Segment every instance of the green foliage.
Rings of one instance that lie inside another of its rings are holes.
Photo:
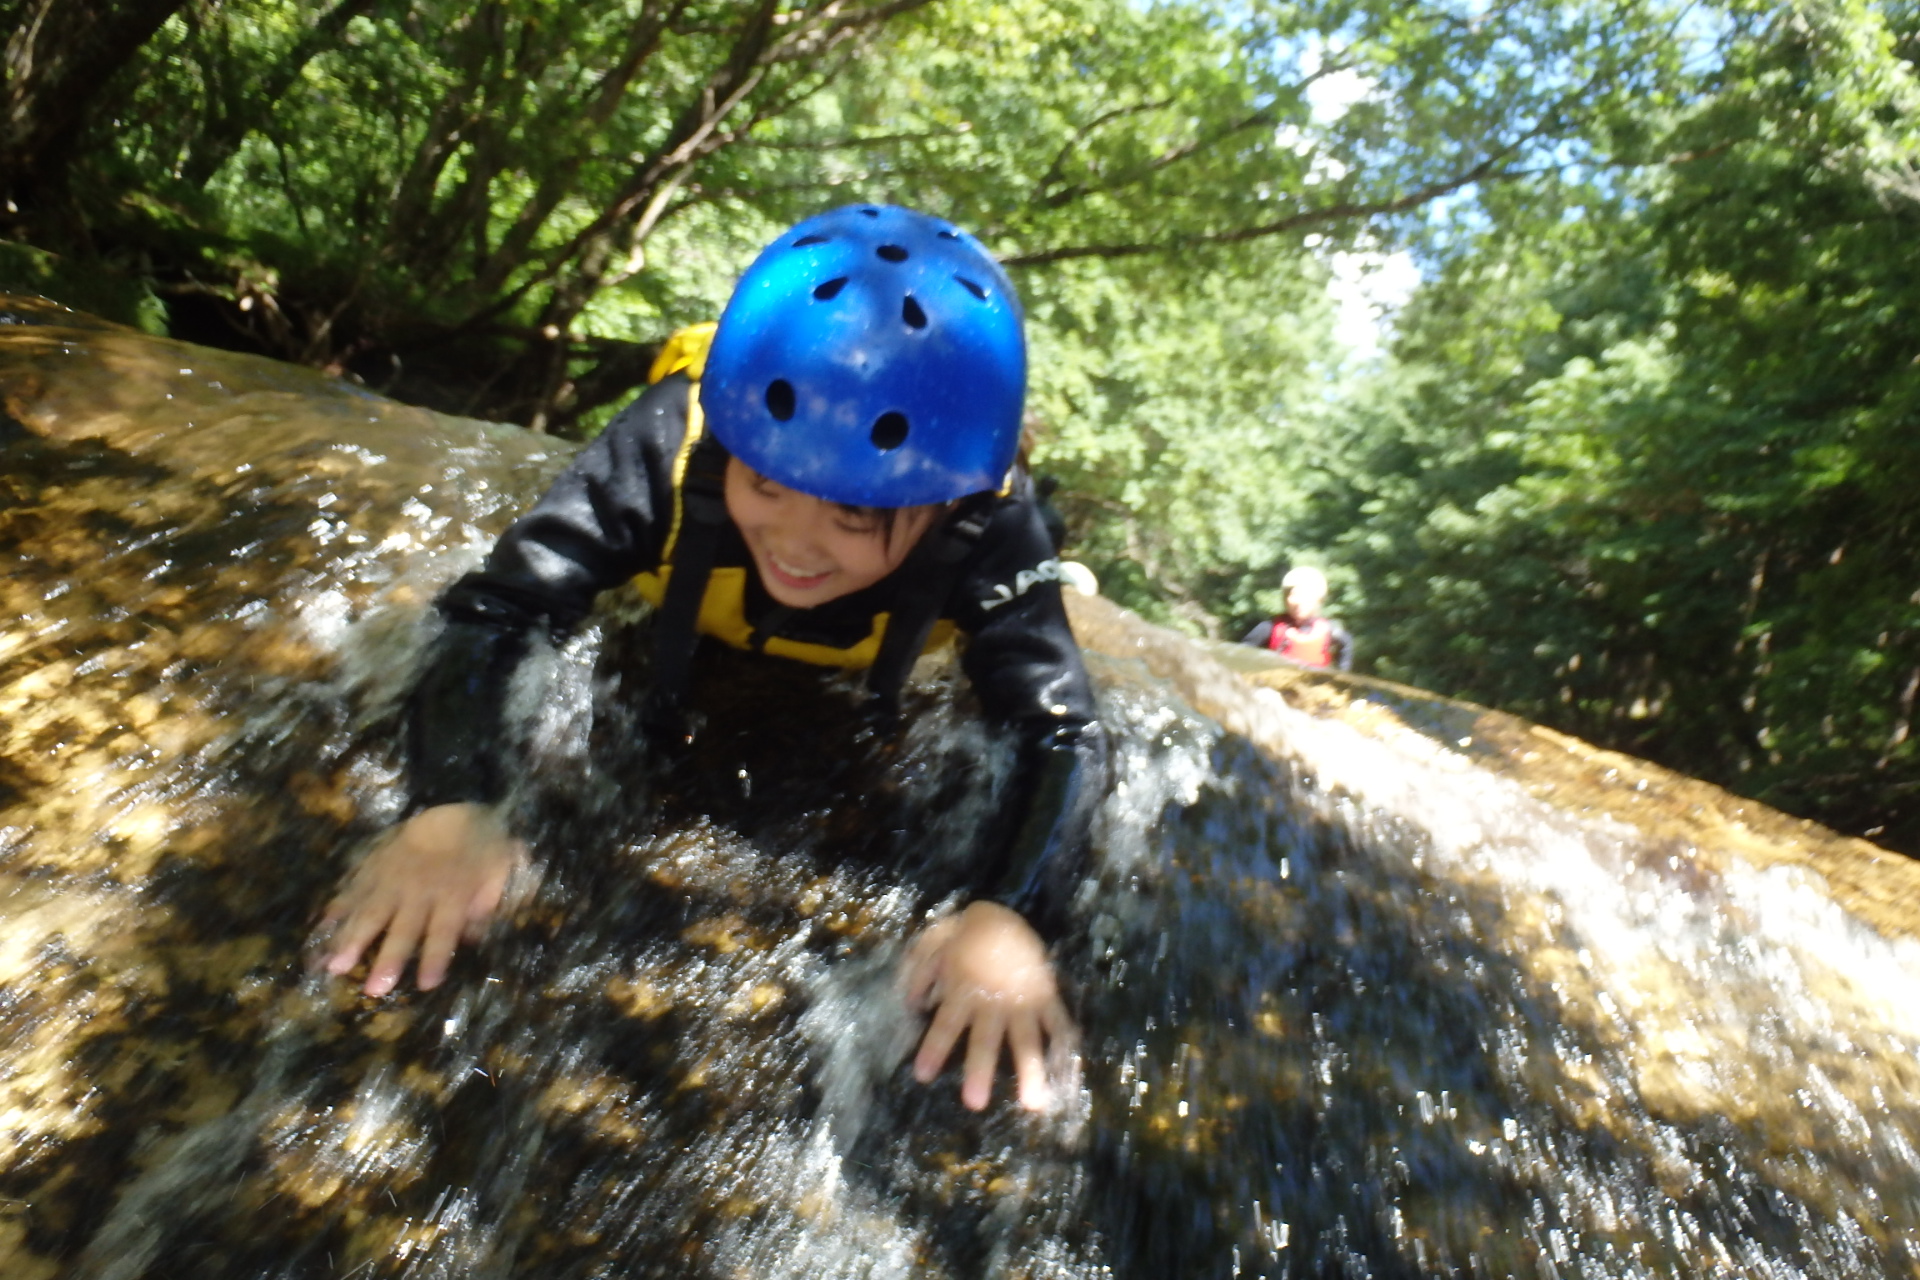
[[[1074,536],[1068,552],[1094,567],[1106,593],[1150,616],[1196,631],[1214,632],[1221,607],[1245,612],[1250,593],[1275,581],[1285,514],[1299,505],[1302,493],[1295,472],[1327,378],[1328,321],[1319,272],[1287,255],[1273,253],[1230,269],[1172,277],[1158,264],[1139,262],[1123,267],[1079,262],[1030,279],[1028,302],[1035,338],[1030,412],[1037,438],[1035,465],[1064,482],[1060,502]]]
[[[1467,186],[1585,151],[1582,126],[1654,93],[1674,75],[1664,5],[1517,4],[1488,12],[1472,5],[1372,3],[1135,4],[1101,0],[970,0],[929,7],[889,30],[885,56],[857,66],[839,92],[854,117],[887,121],[889,131],[862,144],[871,176],[890,192],[939,194],[944,208],[1004,246],[1015,265],[1156,253],[1177,264],[1196,247],[1321,232],[1340,245],[1384,231],[1382,218]],[[1314,93],[1344,85],[1354,91],[1344,104],[1315,112]]]
[[[1920,846],[1920,761],[1909,733],[1920,674],[1920,445],[1915,412],[1920,291],[1904,262],[1917,217],[1912,14],[1852,4],[1733,14],[1710,93],[1647,141],[1673,162],[1642,174],[1619,199],[1588,198],[1576,220],[1562,217],[1572,193],[1541,188],[1438,274],[1406,319],[1399,366],[1347,421],[1315,531],[1365,584],[1350,607],[1381,672],[1504,706],[1906,847]]]
[[[59,177],[20,187],[26,225],[147,266],[186,328],[347,371],[448,407],[569,429],[606,411],[645,358],[626,348],[718,307],[728,281],[765,230],[832,203],[887,197],[951,213],[1024,265],[1152,257],[1173,272],[1246,271],[1316,231],[1335,243],[1388,232],[1382,218],[1581,147],[1579,125],[1645,96],[1667,76],[1660,5],[1526,2],[1500,9],[1388,2],[1135,4],[1130,0],[582,0],[144,0],[113,19],[124,33],[173,13],[121,75],[92,87],[92,128]],[[1343,110],[1313,111],[1313,93],[1339,82],[1356,91]]]
[[[656,342],[684,310],[690,282],[671,269],[627,292],[618,287],[649,266],[648,241],[667,219],[683,214],[709,229],[742,218],[718,216],[699,182],[726,176],[721,155],[762,124],[800,107],[832,82],[878,27],[912,4],[645,3],[631,0],[566,5],[530,0],[200,0],[185,5],[144,49],[70,175],[97,239],[164,262],[174,296],[218,301],[201,309],[258,345],[298,361],[401,375],[397,390],[451,407],[557,426],[633,387],[645,354],[617,349],[638,328]],[[693,272],[705,313],[719,300]],[[589,310],[617,338],[580,321]]]

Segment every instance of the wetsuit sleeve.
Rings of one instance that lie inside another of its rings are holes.
[[[500,756],[507,690],[537,628],[556,638],[570,633],[589,612],[598,593],[658,565],[672,500],[672,461],[685,434],[688,381],[674,376],[647,390],[582,451],[535,506],[500,537],[482,568],[459,579],[437,602],[446,626],[431,650],[409,707],[407,738],[411,812],[447,802],[496,802],[506,791]]]
[[[1024,914],[1047,937],[1059,936],[1072,892],[1083,871],[1092,820],[1106,789],[1108,752],[1081,655],[1066,618],[1051,541],[1032,503],[1016,499],[999,504],[959,585],[951,613],[969,637],[962,664],[988,715],[1015,728],[1020,740],[1018,766],[977,882],[979,892]]]
[[[1264,649],[1270,644],[1273,626],[1273,619],[1267,619],[1255,625],[1242,639],[1239,643]]]
[[[1334,658],[1334,664],[1340,671],[1351,671],[1354,655],[1352,634],[1338,622],[1330,623],[1331,629],[1331,642]]]

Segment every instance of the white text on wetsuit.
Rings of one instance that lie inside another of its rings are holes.
[[[1046,581],[1060,581],[1061,562],[1056,558],[1043,561],[1031,569],[1021,570],[1017,575],[1011,588],[1005,583],[994,584],[995,597],[980,601],[982,611],[990,611],[1023,595],[1038,583]]]

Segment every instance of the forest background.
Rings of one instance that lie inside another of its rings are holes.
[[[1192,631],[1227,635],[1279,606],[1278,572],[1295,561],[1324,565],[1360,644],[1362,670],[1502,707],[1911,852],[1920,852],[1920,762],[1910,730],[1920,681],[1920,274],[1910,238],[1920,224],[1920,8],[1870,0],[1705,5],[1633,0],[1341,0],[572,0],[0,0],[0,281],[153,330],[315,365],[412,402],[572,436],[591,434],[634,391],[659,341],[681,324],[714,316],[754,248],[797,217],[852,200],[894,200],[943,213],[983,235],[1014,273],[1030,311],[1038,466],[1060,477],[1076,553],[1119,601]],[[1362,359],[1332,340],[1331,270],[1388,253],[1411,254],[1423,277],[1380,354]]]

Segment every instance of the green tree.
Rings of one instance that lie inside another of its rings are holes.
[[[146,43],[188,0],[0,0],[0,32],[6,33],[0,61],[0,203],[10,222],[25,207],[44,209],[54,216],[42,224],[50,228],[71,213],[67,173],[101,86],[116,79],[138,56]]]
[[[82,247],[152,276],[192,336],[225,336],[309,363],[352,371],[413,398],[560,430],[590,423],[639,378],[649,344],[695,310],[711,311],[756,239],[797,214],[854,198],[893,198],[946,210],[982,232],[1018,266],[1147,258],[1180,273],[1195,250],[1384,233],[1382,220],[1565,156],[1594,119],[1644,97],[1671,73],[1665,5],[1526,2],[1484,12],[1474,5],[1212,3],[1139,5],[1116,0],[801,0],[590,0],[187,0],[126,68],[73,99],[88,125],[69,169],[76,213],[23,206],[14,232],[49,247]],[[1343,78],[1365,91],[1346,110],[1315,115],[1312,93]]]
[[[1920,767],[1909,734],[1920,673],[1920,554],[1916,554],[1915,285],[1901,248],[1915,221],[1914,14],[1862,4],[1732,12],[1699,102],[1646,120],[1639,146],[1663,163],[1580,193],[1545,185],[1515,195],[1494,229],[1458,251],[1407,318],[1400,366],[1349,424],[1316,513],[1319,540],[1339,550],[1365,585],[1357,617],[1389,674],[1499,704],[1904,847],[1920,847]]]

